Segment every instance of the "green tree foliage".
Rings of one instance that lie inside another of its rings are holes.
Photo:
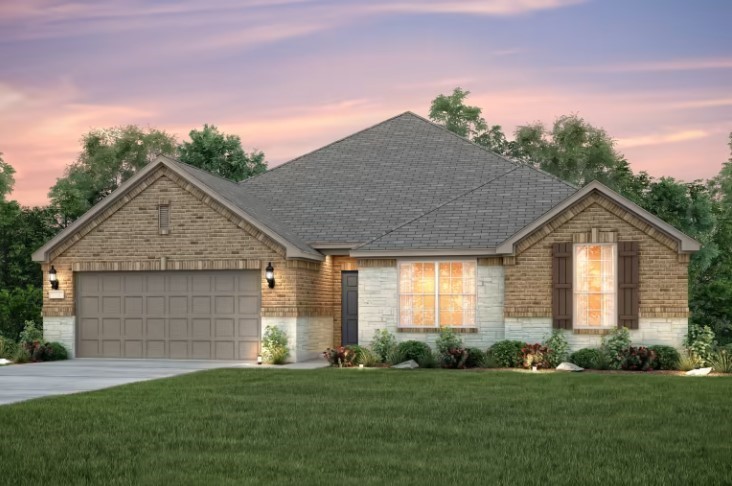
[[[240,137],[235,135],[225,134],[219,131],[216,126],[205,124],[202,130],[192,130],[189,134],[191,142],[184,141],[178,148],[179,157],[181,161],[233,181],[237,182],[266,171],[267,165],[263,152],[255,150],[248,154],[242,148]]]
[[[447,129],[461,136],[468,138],[472,138],[481,134],[486,130],[487,125],[481,114],[482,110],[478,107],[465,105],[464,101],[470,93],[457,86],[451,95],[439,95],[432,102],[429,115],[430,119],[437,123],[444,125]]]
[[[93,130],[81,137],[82,150],[76,161],[67,167],[64,177],[58,179],[49,194],[52,205],[58,210],[61,224],[65,226],[76,219],[160,154],[174,155],[176,150],[176,139],[162,130],[150,129],[143,129],[134,125],[128,126]]]
[[[5,198],[12,190],[15,182],[14,177],[15,170],[12,166],[4,161],[2,157],[2,152],[0,152],[0,201],[4,200]]]
[[[42,323],[41,313],[42,301],[42,289],[32,286],[27,286],[10,289],[0,289],[0,335],[8,338],[14,341],[18,340],[21,332],[23,331],[26,321],[32,321],[39,325]]]

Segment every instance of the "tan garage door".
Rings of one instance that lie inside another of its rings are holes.
[[[78,357],[207,359],[244,360],[255,359],[258,351],[260,322],[260,277],[258,271],[215,271],[169,272],[93,272],[76,274]]]

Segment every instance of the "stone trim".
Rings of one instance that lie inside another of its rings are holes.
[[[648,307],[640,306],[640,317],[659,318],[687,318],[691,315],[688,307]]]
[[[503,259],[503,265],[506,266],[511,266],[516,265],[516,257],[514,256],[504,256]]]
[[[48,307],[44,306],[42,310],[42,316],[47,317],[69,317],[74,316],[74,305],[58,305],[54,303],[52,307]]]
[[[358,259],[358,267],[361,268],[390,267],[396,267],[396,259]]]
[[[321,268],[321,264],[319,262],[315,262],[300,260],[286,260],[286,268],[293,269],[304,269],[317,271]]]
[[[478,260],[477,264],[480,266],[501,266],[505,263],[503,263],[503,258],[501,257],[490,257],[486,258],[478,258]]]
[[[504,307],[504,317],[552,317],[552,309],[548,306],[516,306],[512,307]]]
[[[608,335],[612,333],[614,329],[608,328],[601,329],[572,329],[573,334],[580,335]]]
[[[72,271],[76,272],[93,271],[129,271],[184,270],[258,270],[262,268],[261,260],[174,260],[166,259],[164,263],[160,260],[116,261],[72,262]]]
[[[440,333],[442,329],[440,328],[428,327],[430,328],[412,327],[397,327],[396,330],[399,333],[417,333],[421,334],[432,333]],[[449,327],[453,332],[459,334],[469,334],[478,333],[478,328],[472,327]]]
[[[261,308],[261,317],[333,317],[333,310],[332,306],[269,306]]]

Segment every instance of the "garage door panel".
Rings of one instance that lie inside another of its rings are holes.
[[[183,339],[188,338],[189,334],[189,324],[188,319],[184,318],[171,318],[169,321],[169,335],[168,333],[170,339]]]
[[[77,316],[77,341],[80,357],[162,358],[185,359],[255,359],[259,350],[260,328],[260,303],[259,288],[261,276],[259,271],[170,271],[166,272],[93,272],[76,274]]]
[[[132,341],[129,340],[124,342],[124,357],[129,358],[143,358],[143,342],[138,340]]]
[[[104,296],[101,301],[102,302],[101,313],[105,315],[117,315],[121,314],[122,308],[122,298],[119,296]]]
[[[148,318],[146,321],[146,339],[156,339],[161,340],[165,339],[166,335],[165,331],[166,325],[165,319],[161,318]]]
[[[219,318],[215,320],[215,328],[214,337],[219,338],[232,338],[235,336],[234,327],[234,318]]]
[[[191,304],[191,313],[196,314],[210,315],[212,309],[210,296],[199,296],[197,295],[192,297]]]

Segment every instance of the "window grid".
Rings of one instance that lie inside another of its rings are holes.
[[[475,277],[476,263],[469,261],[437,261],[433,262],[401,262],[399,268],[399,292],[400,304],[399,327],[436,327],[445,326],[450,327],[475,326],[476,283]]]
[[[575,244],[574,248],[575,288],[574,293],[575,327],[584,328],[610,328],[615,326],[616,320],[616,246],[612,244]]]

